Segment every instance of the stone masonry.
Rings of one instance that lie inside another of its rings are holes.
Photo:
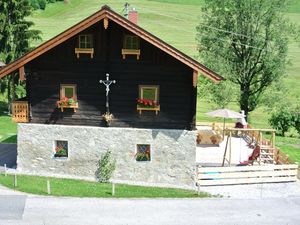
[[[108,150],[111,150],[117,163],[113,178],[117,182],[163,186],[171,186],[194,187],[194,176],[196,145],[196,136],[194,131],[162,129],[109,128],[80,126],[53,125],[35,124],[18,124],[18,146],[17,169],[22,172],[43,175],[82,177],[89,179],[95,179],[95,174],[100,156]],[[135,160],[136,144],[151,144],[151,162],[138,162]],[[63,140],[68,141],[68,158],[64,159],[54,158],[55,140]]]

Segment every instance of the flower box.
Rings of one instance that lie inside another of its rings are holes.
[[[63,99],[62,99],[58,101],[57,101],[56,105],[57,103],[57,107],[61,109],[61,113],[62,111],[63,113],[65,108],[70,108],[74,110],[75,113],[78,108],[78,102],[75,101],[74,98],[65,98]]]
[[[152,100],[142,99],[137,99],[137,111],[139,111],[140,116],[143,110],[144,111],[155,111],[156,115],[158,115],[158,113],[160,110],[160,105],[156,104],[158,103]]]
[[[158,115],[158,113],[160,110],[160,106],[153,107],[149,108],[151,107],[144,107],[137,105],[137,111],[139,111],[140,116],[142,113],[142,111],[155,111],[155,114]]]

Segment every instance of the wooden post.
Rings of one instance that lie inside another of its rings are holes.
[[[16,172],[14,175],[13,186],[16,187],[17,187],[17,177]]]
[[[51,181],[47,180],[47,194],[50,195],[51,193],[51,189],[50,182]]]
[[[112,196],[115,196],[115,184],[116,183],[112,182]]]
[[[261,152],[262,144],[262,134],[260,130],[258,134],[259,136],[259,141],[258,141],[260,149],[259,160],[259,165],[261,165],[261,156],[262,150]]]
[[[200,185],[201,184],[197,183],[197,195],[199,196],[201,191],[200,190]]]
[[[5,163],[4,165],[4,172],[5,178],[7,175],[7,167]]]
[[[229,136],[229,140],[230,138],[229,143],[229,168],[231,165],[231,154],[232,148],[231,150],[232,146],[231,143],[232,139],[231,141],[232,133],[232,132],[230,129],[229,133],[230,131]]]
[[[24,66],[23,66],[19,68],[19,76],[21,81],[24,81],[25,79],[25,73]]]
[[[272,148],[275,148],[275,138],[276,136],[274,130],[272,133]]]
[[[227,138],[224,154],[223,157],[222,168],[225,164],[226,155],[228,146],[229,139],[229,135]]]

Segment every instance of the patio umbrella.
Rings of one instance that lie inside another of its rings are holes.
[[[242,114],[228,109],[219,109],[211,112],[206,113],[206,115],[208,115],[212,117],[219,117],[224,118],[223,127],[223,137],[224,139],[225,123],[226,118],[228,118],[241,119],[245,117],[246,116]]]

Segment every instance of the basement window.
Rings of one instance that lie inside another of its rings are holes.
[[[80,56],[80,54],[90,54],[90,56],[92,59],[94,54],[93,41],[93,35],[89,34],[85,34],[83,35],[79,35],[78,38],[78,48],[75,48],[75,53],[77,56],[78,59]]]
[[[137,162],[146,162],[151,161],[151,148],[150,144],[137,144],[136,149],[136,151],[135,158]]]
[[[140,38],[138,36],[134,35],[124,35],[123,43],[123,47],[122,51],[123,59],[127,58],[126,57],[126,55],[136,55],[137,59],[138,60],[139,60],[141,51],[140,50]]]
[[[56,158],[67,158],[68,156],[68,141],[57,140],[56,142],[55,140],[54,156]]]

